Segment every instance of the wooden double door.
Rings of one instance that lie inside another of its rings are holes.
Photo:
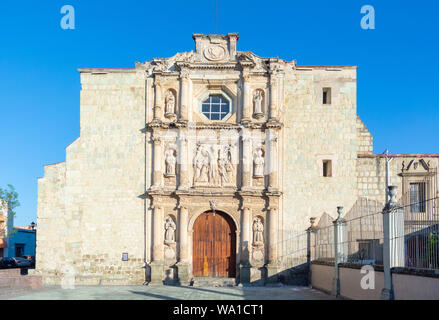
[[[236,231],[235,224],[229,216],[221,212],[208,211],[200,215],[194,223],[193,244],[193,273],[195,277],[236,277]]]

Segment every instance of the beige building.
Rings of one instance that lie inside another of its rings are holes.
[[[285,251],[284,244],[293,233],[304,231],[309,225],[309,218],[319,216],[324,212],[335,218],[337,206],[351,207],[360,196],[384,201],[385,173],[383,156],[373,155],[372,136],[356,113],[356,66],[302,66],[276,58],[262,58],[249,51],[237,51],[238,33],[223,35],[194,34],[195,51],[178,53],[174,57],[139,63],[132,69],[80,69],[82,90],[81,94],[80,137],[66,148],[66,162],[46,166],[44,176],[38,183],[37,273],[43,274],[45,284],[61,283],[70,276],[78,284],[132,284],[174,282],[185,284],[200,277],[228,277],[243,282],[271,279],[288,267],[281,261]],[[438,167],[439,155],[405,155],[392,162],[390,182],[407,190],[422,177],[427,176]]]

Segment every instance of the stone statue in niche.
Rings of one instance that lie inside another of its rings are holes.
[[[253,157],[254,159],[254,177],[264,177],[264,165],[265,161],[264,159],[263,150],[261,146],[260,146],[255,149]]]
[[[176,150],[175,146],[169,146],[165,153],[165,163],[166,167],[165,171],[165,175],[170,177],[171,176],[175,176],[176,168]]]
[[[174,115],[175,113],[175,96],[172,90],[168,90],[165,100],[165,115],[167,116]]]
[[[169,215],[166,219],[165,226],[165,243],[170,244],[175,243],[175,235],[176,225],[172,218]]]
[[[254,219],[253,226],[253,244],[257,246],[262,245],[263,245],[264,241],[263,235],[264,227],[260,217],[258,217]]]
[[[220,176],[222,185],[225,183],[230,183],[232,178],[233,171],[232,160],[231,147],[230,145],[226,145],[221,148],[219,152],[218,167],[219,176]]]
[[[263,110],[262,106],[263,98],[263,94],[262,90],[256,90],[254,94],[253,100],[254,104],[254,116],[255,118],[259,118],[263,117]]]

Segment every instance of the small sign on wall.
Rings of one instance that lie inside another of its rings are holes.
[[[128,253],[122,253],[122,261],[128,261]]]

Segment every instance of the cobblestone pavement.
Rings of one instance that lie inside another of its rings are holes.
[[[332,300],[334,297],[313,289],[306,287],[287,286],[279,287],[200,287],[152,286],[78,286],[73,289],[63,289],[59,287],[44,288],[36,292],[28,292],[17,294],[10,296],[0,296],[0,299],[27,300]]]

